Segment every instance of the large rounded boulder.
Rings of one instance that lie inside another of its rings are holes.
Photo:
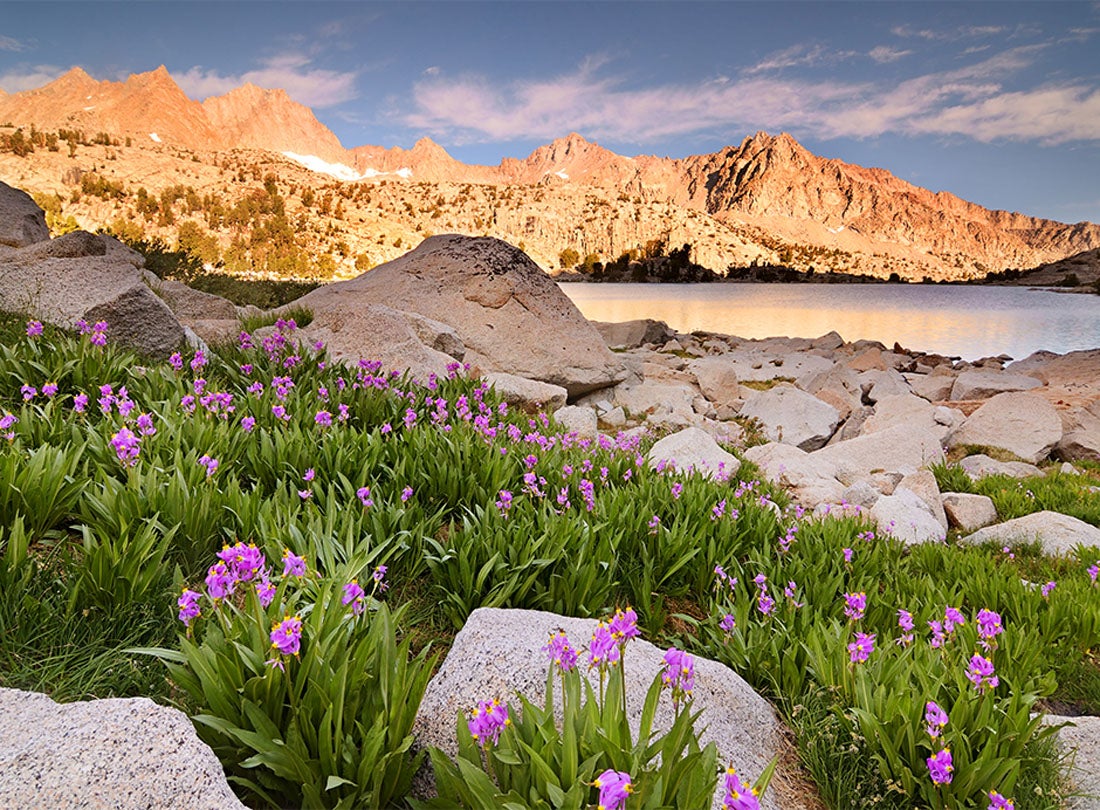
[[[607,348],[599,333],[557,286],[524,252],[495,238],[445,235],[428,238],[413,251],[351,280],[321,287],[294,303],[310,309],[318,322],[351,321],[358,309],[378,303],[452,326],[465,348],[465,360],[485,372],[499,371],[564,387],[572,398],[612,385],[626,378],[626,369]],[[330,349],[336,343],[344,354],[356,354],[336,329],[329,336]]]

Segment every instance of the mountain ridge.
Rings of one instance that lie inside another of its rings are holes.
[[[148,148],[182,148],[202,154],[258,149],[290,157],[324,173],[313,182],[393,180],[410,184],[471,184],[511,188],[532,186],[541,208],[531,207],[536,220],[546,219],[547,193],[564,202],[551,215],[562,223],[504,219],[539,244],[544,257],[555,255],[542,240],[559,240],[556,250],[596,248],[606,258],[655,238],[693,242],[718,269],[752,259],[806,268],[825,257],[862,256],[872,273],[885,275],[892,266],[905,277],[961,278],[1012,267],[1026,267],[1056,260],[1100,246],[1100,226],[1087,222],[1068,224],[1008,211],[990,210],[945,191],[934,192],[904,181],[884,168],[861,166],[814,155],[789,134],[758,132],[717,151],[679,158],[620,155],[574,132],[537,147],[525,158],[504,158],[496,167],[461,163],[430,138],[421,138],[410,148],[364,145],[348,149],[307,107],[294,101],[285,91],[246,84],[199,102],[187,97],[163,65],[152,71],[132,75],[123,82],[98,81],[77,66],[41,88],[0,96],[0,121],[49,129],[78,129],[129,137]],[[581,196],[597,195],[583,207],[583,224],[567,227]],[[496,211],[490,220],[478,216],[476,229],[502,225]],[[714,231],[721,223],[731,231],[725,236]],[[633,216],[636,227],[619,221]],[[660,227],[663,210],[669,227]]]

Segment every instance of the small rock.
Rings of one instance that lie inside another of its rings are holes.
[[[918,470],[917,472],[907,475],[898,483],[894,494],[903,489],[913,492],[925,503],[945,535],[948,528],[948,520],[942,502],[941,494],[934,474],[928,470]]]
[[[971,532],[996,522],[998,518],[997,512],[992,499],[983,495],[964,493],[944,493],[942,497],[942,504],[950,525]]]
[[[1013,546],[1038,541],[1044,553],[1053,556],[1063,556],[1071,554],[1078,545],[1100,547],[1100,529],[1073,517],[1052,511],[1041,511],[981,529],[963,538],[961,542],[975,545],[991,542],[996,544]]]
[[[565,406],[567,398],[567,390],[563,387],[500,372],[491,372],[483,376],[483,380],[487,383],[511,406],[517,406],[533,411],[543,406],[552,413]]]
[[[1028,390],[1043,385],[1040,380],[1020,374],[1014,374],[993,370],[984,369],[963,372],[956,378],[950,396],[950,400],[969,400],[989,398],[1002,393]]]
[[[619,428],[625,425],[627,421],[623,408],[619,407],[615,407],[603,413],[599,418],[599,421],[605,424],[610,428]]]
[[[1019,479],[1043,475],[1043,471],[1036,466],[1022,462],[1004,462],[998,461],[984,454],[975,454],[962,459],[958,465],[973,481],[989,475],[1004,475]]]
[[[707,432],[700,428],[689,427],[664,438],[654,444],[647,455],[650,467],[657,467],[663,462],[673,464],[677,470],[693,470],[708,477],[724,476],[729,477],[735,475],[740,468],[741,462],[734,456],[721,448]]]
[[[909,490],[898,487],[892,495],[880,497],[872,508],[870,514],[875,521],[880,533],[886,533],[908,545],[932,542],[942,542],[946,533],[928,505],[917,495]]]
[[[766,391],[759,392],[747,399],[741,410],[741,416],[757,419],[761,424],[769,440],[795,445],[804,450],[810,451],[823,447],[835,431],[839,421],[837,409],[789,384],[780,384]]]
[[[554,420],[565,433],[576,434],[579,439],[595,439],[598,433],[596,412],[591,408],[575,406],[566,406],[554,412]]]

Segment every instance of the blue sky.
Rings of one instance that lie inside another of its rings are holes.
[[[1100,2],[748,3],[655,2],[369,3],[289,2],[3,3],[0,15],[0,88],[12,92],[38,86],[77,64],[99,79],[118,79],[165,64],[187,93],[198,100],[245,82],[286,89],[338,135],[344,145],[409,146],[428,134],[462,161],[496,164],[504,156],[523,157],[540,144],[574,130],[621,154],[685,155],[716,150],[758,130],[790,132],[814,153],[868,166],[881,166],[920,186],[948,191],[983,205],[1068,221],[1100,219]]]

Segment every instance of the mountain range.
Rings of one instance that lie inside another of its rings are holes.
[[[788,134],[757,133],[719,151],[680,159],[616,154],[574,132],[538,148],[523,160],[505,158],[498,166],[464,165],[427,137],[409,149],[360,146],[348,149],[306,108],[279,89],[264,89],[248,84],[201,102],[189,99],[163,66],[120,82],[98,81],[77,67],[41,88],[0,97],[0,134],[33,125],[37,130],[107,133],[101,152],[83,150],[71,155],[39,149],[31,156],[0,155],[0,179],[33,191],[57,194],[80,225],[102,225],[134,208],[135,183],[153,194],[182,183],[200,195],[222,194],[230,204],[272,172],[286,185],[287,211],[305,218],[316,233],[310,249],[331,251],[339,274],[350,274],[361,255],[360,267],[398,256],[429,233],[445,229],[498,236],[521,246],[548,270],[559,270],[559,255],[566,248],[608,259],[657,239],[669,245],[692,244],[694,260],[716,270],[756,263],[910,278],[965,279],[1008,268],[1027,268],[1100,247],[1100,226],[1090,223],[1068,224],[982,207],[945,192],[933,192],[908,183],[881,168],[867,168],[813,155]],[[72,202],[71,189],[90,171],[122,184],[123,193],[106,206],[101,199]],[[299,202],[305,188],[337,193],[347,201],[339,218]],[[172,223],[149,222],[147,231],[170,234]],[[347,183],[368,187],[368,194],[339,189]],[[215,227],[214,234],[224,246],[233,236]]]

